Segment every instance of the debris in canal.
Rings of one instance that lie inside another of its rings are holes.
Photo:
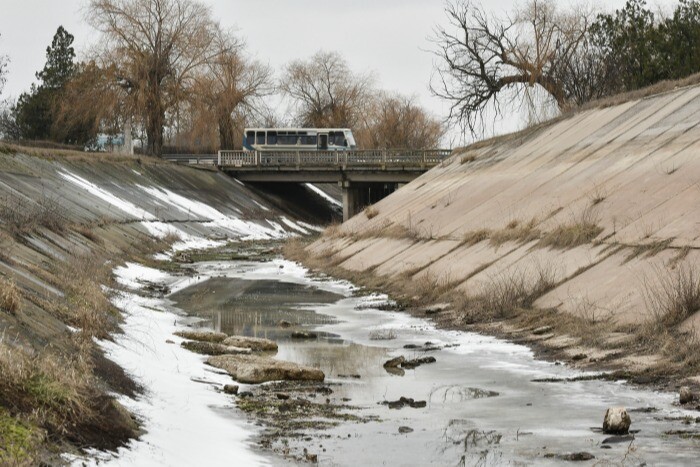
[[[424,408],[428,405],[426,401],[417,401],[412,398],[402,397],[395,401],[383,401],[379,404],[386,405],[391,409],[401,409],[407,406],[413,408]]]

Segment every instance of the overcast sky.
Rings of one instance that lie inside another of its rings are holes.
[[[260,60],[269,64],[279,73],[283,66],[293,59],[307,58],[320,49],[340,52],[347,60],[353,70],[360,72],[373,72],[381,88],[416,96],[422,104],[437,116],[444,117],[447,109],[440,100],[430,95],[428,85],[433,68],[432,45],[429,40],[436,24],[445,23],[444,0],[202,0],[212,7],[214,15],[224,27],[231,28],[247,41],[249,51]],[[36,71],[42,68],[45,61],[45,52],[58,26],[62,25],[75,36],[75,45],[79,56],[98,35],[86,24],[84,10],[85,0],[0,0],[0,54],[10,56],[9,77],[2,97],[17,96],[31,85]],[[497,11],[510,11],[516,2],[510,0],[490,0],[482,2]],[[606,9],[620,8],[626,0],[607,0],[596,3]],[[651,0],[648,4],[675,5],[675,0]],[[557,0],[564,4],[572,0]]]

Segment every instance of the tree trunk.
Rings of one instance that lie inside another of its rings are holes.
[[[229,114],[219,116],[219,125],[220,147],[221,150],[230,150],[235,149],[234,144],[234,125],[232,120]]]

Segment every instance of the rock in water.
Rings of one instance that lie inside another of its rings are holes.
[[[405,357],[401,356],[400,356],[389,360],[384,363],[383,367],[386,368],[396,368],[406,361]]]
[[[692,402],[695,398],[695,394],[693,394],[689,387],[685,386],[684,386],[680,388],[679,396],[679,400],[680,404],[684,404]]]
[[[228,336],[226,334],[218,332],[202,331],[179,331],[174,333],[176,336],[195,341],[210,342],[220,343],[224,341]]]
[[[608,408],[605,414],[603,425],[603,429],[604,433],[608,434],[623,435],[628,433],[631,422],[631,418],[624,407],[611,407],[613,408]]]
[[[201,341],[185,341],[181,343],[182,347],[193,352],[206,355],[223,355],[246,354],[250,354],[251,350],[248,348],[244,348],[229,346],[220,343]]]
[[[277,343],[268,339],[251,337],[241,336],[230,336],[222,342],[224,345],[250,349],[254,351],[276,351],[278,347]]]
[[[326,377],[321,370],[292,363],[261,356],[249,355],[222,355],[210,357],[207,361],[208,364],[226,371],[238,382],[248,384],[257,384],[270,381],[286,380],[303,381],[323,381]]]
[[[315,339],[318,337],[317,333],[313,332],[305,331],[296,331],[291,333],[291,337],[294,339]]]

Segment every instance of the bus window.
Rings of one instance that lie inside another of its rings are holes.
[[[337,146],[347,146],[347,141],[345,137],[343,132],[332,132],[330,135],[330,141],[329,139],[330,144]]]
[[[317,142],[317,137],[315,136],[310,136],[306,135],[308,136],[302,136],[301,139],[301,144],[306,145],[311,145],[316,146]]]
[[[246,134],[246,142],[248,146],[253,146],[251,145],[255,144],[255,132],[253,131],[248,131]]]
[[[277,132],[275,131],[268,131],[267,136],[267,144],[270,145],[276,145],[277,143]]]
[[[256,144],[260,145],[264,145],[265,143],[265,132],[257,132],[256,139]]]

